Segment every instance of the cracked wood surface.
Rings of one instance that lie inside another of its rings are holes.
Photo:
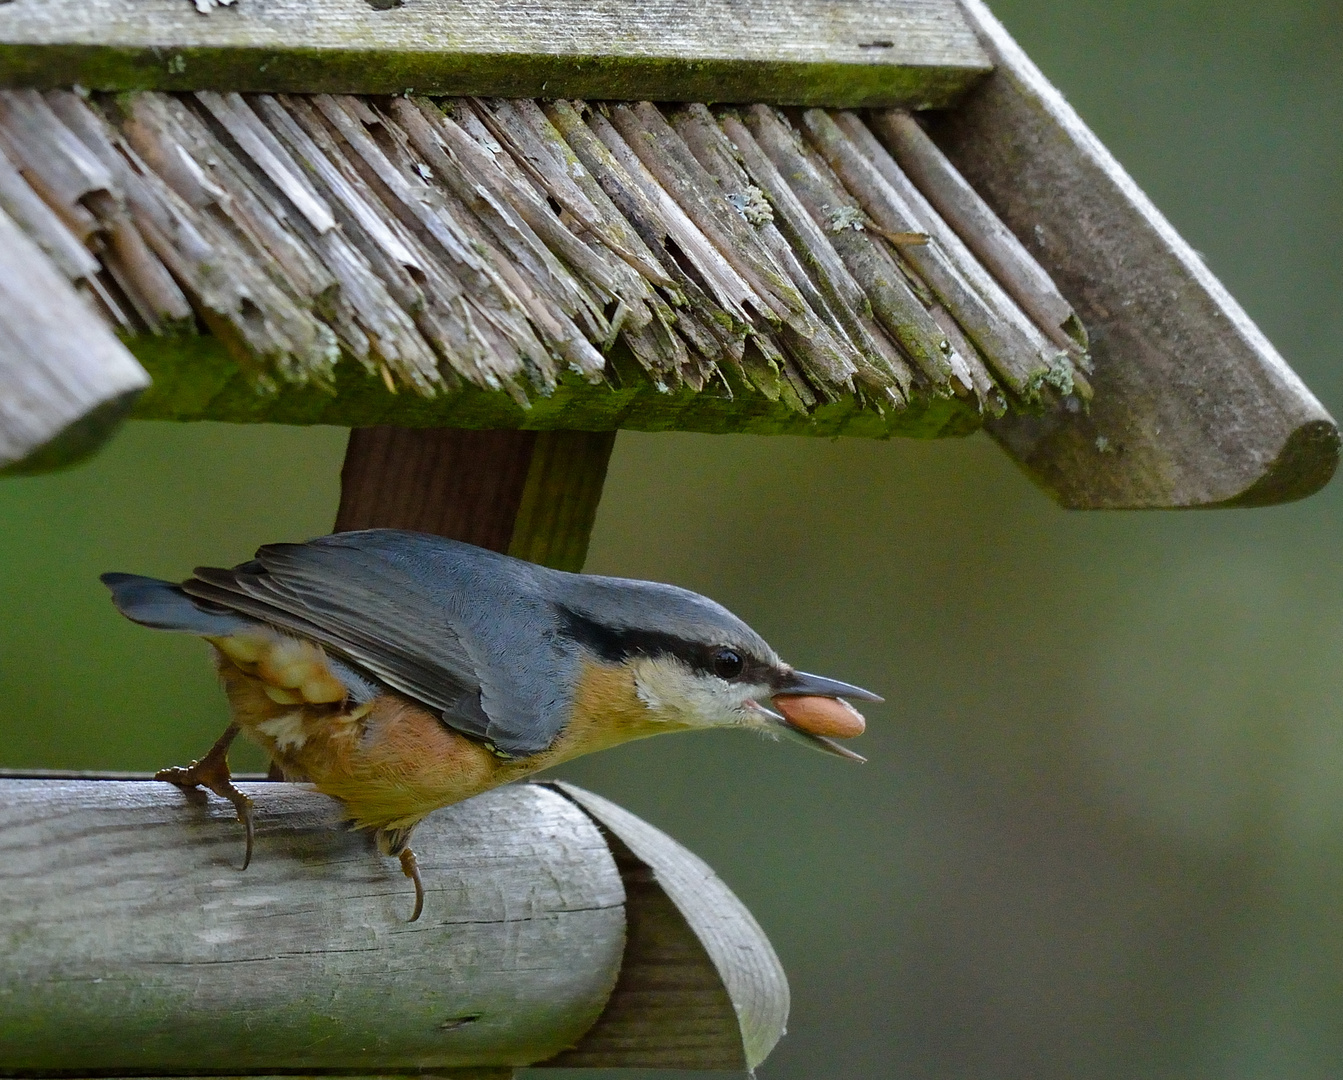
[[[656,105],[510,99],[141,93],[115,96],[29,89],[0,91],[0,189],[70,282],[81,285],[154,376],[134,415],[372,426],[610,431],[618,428],[920,436],[966,433],[985,416],[1086,390],[1082,349],[1050,345],[913,186],[858,114]]]
[[[13,0],[0,6],[0,85],[52,87],[76,83],[98,89],[197,89],[398,94],[410,86],[422,93],[678,100],[750,101],[847,106],[881,104],[946,105],[984,74],[990,65],[955,0],[641,0],[552,0],[544,4],[502,0],[376,0],[242,0],[201,15],[188,0]]]
[[[574,1049],[547,1064],[578,1067],[642,1066],[648,1068],[687,1068],[685,1062],[697,1060],[699,1069],[744,1069],[753,1074],[784,1034],[790,1010],[790,992],[783,968],[767,937],[744,905],[709,866],[656,828],[611,801],[562,781],[552,785],[590,813],[615,839],[617,858],[634,858],[647,872],[626,879],[631,893],[646,898],[638,920],[631,914],[631,939],[638,938],[645,951],[627,961],[603,1018]],[[665,908],[676,911],[697,940],[687,942]],[[671,904],[660,906],[657,897],[648,897],[652,884]],[[725,1016],[719,1000],[731,1006]]]
[[[0,473],[41,470],[67,464],[95,450],[128,412],[149,381],[148,375],[61,271],[5,209],[5,191],[0,195]],[[72,245],[66,265],[74,274],[94,276],[84,261],[77,261],[80,248]],[[48,225],[37,202],[31,219]],[[53,254],[58,260],[63,252],[53,247]]]

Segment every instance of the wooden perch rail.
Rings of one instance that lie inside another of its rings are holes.
[[[580,0],[552,0],[544,5],[491,0],[246,0],[199,15],[190,0],[12,0],[0,6],[0,85],[53,87],[77,84],[100,89],[211,89],[351,93],[400,93],[411,87],[422,93],[681,100],[752,101],[850,106],[873,104],[946,105],[988,70],[987,58],[954,0],[702,0],[691,5],[671,0],[596,5]]]
[[[652,827],[595,795],[564,785],[503,788],[430,816],[416,834],[429,899],[420,922],[406,923],[408,890],[395,863],[378,855],[368,836],[343,828],[335,802],[291,784],[246,784],[257,807],[257,854],[247,872],[237,871],[242,842],[229,804],[154,782],[0,778],[0,1076],[103,1076],[304,1073],[404,1074],[537,1065],[747,1070],[764,1059],[782,1032],[788,1005],[786,981],[771,948],[749,913],[703,863]]]

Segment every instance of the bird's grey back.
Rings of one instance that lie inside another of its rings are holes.
[[[676,649],[681,641],[698,647],[729,646],[767,663],[778,661],[770,647],[744,623],[715,602],[683,589],[659,583],[564,573],[438,536],[394,530],[367,530],[323,536],[303,544],[274,544],[259,549],[254,560],[229,569],[201,567],[179,590],[214,613],[231,611],[315,640],[373,679],[437,711],[448,725],[520,758],[545,750],[566,724],[582,651],[594,642],[575,629],[576,622],[603,633],[611,662],[623,659],[625,643],[644,650],[650,641]]]

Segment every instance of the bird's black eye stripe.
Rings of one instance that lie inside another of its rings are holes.
[[[741,680],[770,683],[776,674],[770,665],[733,647],[700,643],[657,631],[638,629],[618,629],[603,625],[563,605],[556,605],[563,634],[587,646],[607,663],[619,664],[635,656],[674,656],[695,671],[732,681]]]

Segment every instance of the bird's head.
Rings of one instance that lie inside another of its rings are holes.
[[[651,718],[690,728],[737,727],[793,738],[823,751],[858,760],[863,758],[834,742],[832,737],[849,737],[863,732],[864,718],[843,699],[882,702],[880,696],[846,683],[798,671],[782,661],[768,643],[731,612],[703,596],[668,585],[613,578],[583,577],[581,592],[556,605],[563,634],[593,661],[622,668],[632,681],[633,690]]]

